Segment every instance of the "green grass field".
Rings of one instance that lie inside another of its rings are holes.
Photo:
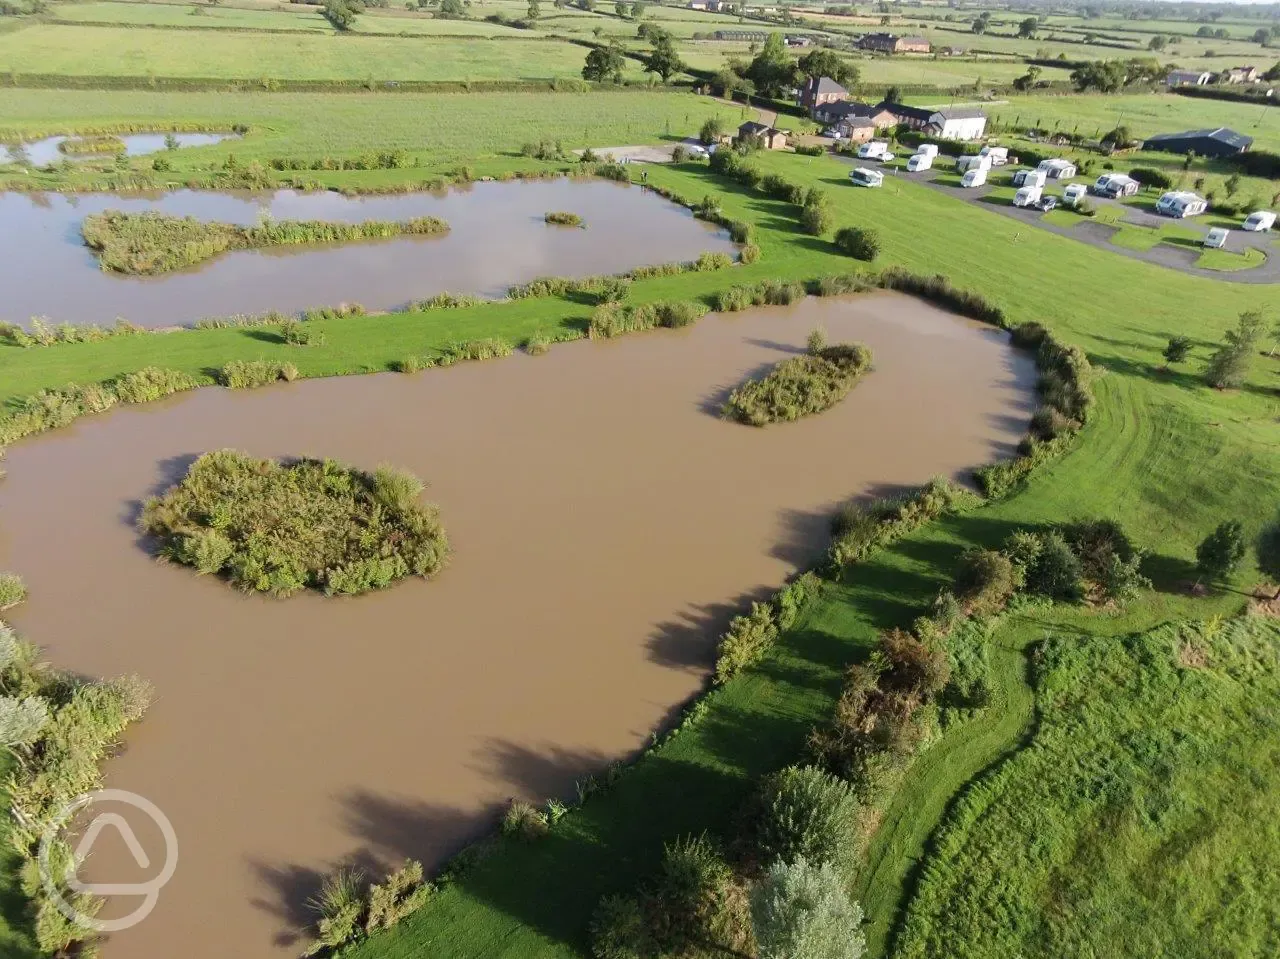
[[[586,53],[583,47],[530,34],[518,40],[404,38],[391,36],[287,35],[208,31],[145,30],[48,24],[32,26],[16,33],[0,35],[0,72],[59,74],[74,76],[132,76],[203,77],[250,80],[266,77],[283,80],[320,79],[345,80],[526,80],[579,77]],[[633,62],[626,69],[639,72]]]
[[[72,92],[0,89],[0,141],[24,132],[29,137],[91,126],[134,124],[162,129],[176,121],[200,122],[222,129],[241,122],[252,129],[244,139],[175,154],[178,169],[218,162],[229,154],[248,159],[292,155],[309,157],[362,154],[372,148],[405,148],[428,161],[454,161],[519,150],[522,143],[544,139],[562,139],[567,147],[601,146],[660,141],[664,135],[695,132],[706,118],[718,114],[734,127],[743,120],[745,109],[691,94],[633,92],[587,93],[366,94],[246,93]]]
[[[832,159],[763,153],[755,160],[764,170],[829,192],[836,225],[873,226],[881,235],[879,266],[897,263],[920,273],[941,273],[997,302],[1014,322],[1037,320],[1085,350],[1098,368],[1098,409],[1075,447],[1011,497],[919,531],[859,567],[820,601],[759,667],[732,681],[711,699],[704,720],[628,771],[616,788],[573,812],[538,844],[506,843],[403,925],[350,951],[361,959],[583,956],[585,922],[600,895],[629,888],[656,865],[663,841],[690,832],[726,832],[755,777],[794,760],[809,726],[830,712],[843,666],[866,656],[880,629],[905,624],[927,609],[966,547],[998,544],[1016,527],[1082,517],[1116,517],[1152,556],[1148,569],[1158,588],[1121,611],[1059,606],[1020,608],[992,639],[999,688],[995,703],[975,720],[953,727],[921,756],[884,815],[857,888],[869,919],[871,956],[887,956],[900,915],[919,886],[919,865],[951,802],[994,761],[1018,753],[1033,712],[1026,652],[1047,633],[1068,636],[1083,650],[1168,622],[1236,612],[1243,598],[1229,591],[1195,599],[1177,587],[1189,575],[1195,543],[1222,518],[1239,517],[1253,532],[1280,499],[1280,358],[1257,357],[1246,388],[1218,393],[1201,386],[1195,374],[1240,311],[1274,308],[1275,288],[1228,284],[1184,275],[1042,231],[918,184],[895,181],[876,191],[849,187],[846,165]],[[255,131],[244,141],[200,156],[306,154],[402,145],[447,156],[495,152],[562,127],[611,123],[588,141],[635,142],[694,132],[713,104],[690,96],[624,94],[467,97],[133,94],[0,90],[0,114],[8,125],[30,129],[157,118],[250,123]],[[28,350],[0,347],[0,402],[70,381],[93,381],[154,364],[201,374],[232,359],[289,359],[307,376],[376,371],[408,354],[495,334],[513,339],[584,319],[590,307],[552,298],[429,313],[322,322],[326,343],[303,351],[263,341],[244,330],[197,331]],[[807,278],[851,269],[829,242],[799,232],[791,206],[686,166],[649,169],[649,180],[692,198],[717,193],[728,216],[755,222],[763,257],[752,266],[638,282],[630,300],[699,298],[729,284],[765,278]],[[1175,371],[1161,371],[1160,349],[1175,332],[1193,338],[1192,358]],[[606,103],[631,112],[630,128],[618,116],[598,117]],[[383,181],[415,177],[419,171],[384,171]],[[1235,584],[1250,586],[1257,573],[1247,564]],[[352,174],[317,174],[323,182],[344,183]],[[500,115],[530,126],[495,128]]]
[[[274,11],[203,5],[97,1],[83,3],[59,4],[52,7],[54,19],[78,23],[115,24],[123,26],[151,26],[208,29],[228,28],[333,33],[334,29],[317,8],[297,5],[293,11]]]
[[[902,959],[973,959],[1029,955],[1263,956],[1274,947],[1280,868],[1272,852],[1280,842],[1280,751],[1276,704],[1280,689],[1280,624],[1255,619],[1214,629],[1203,625],[1166,626],[1144,635],[1086,640],[1063,633],[1041,639],[1035,686],[1036,725],[1030,745],[971,789],[949,817],[930,857],[894,954]]]
[[[1062,97],[1038,96],[1019,98],[991,107],[988,114],[1004,123],[1020,127],[1036,126],[1050,130],[1077,131],[1088,136],[1098,129],[1104,133],[1120,125],[1126,125],[1136,137],[1183,130],[1227,126],[1254,138],[1256,149],[1280,150],[1280,109],[1218,100],[1198,99],[1169,94],[1115,96],[1083,95]]]

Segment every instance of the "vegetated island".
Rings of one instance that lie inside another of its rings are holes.
[[[584,219],[579,215],[575,213],[562,211],[547,212],[544,216],[544,222],[551,225],[556,225],[578,227],[585,227]]]
[[[331,460],[301,459],[282,463],[222,449],[199,456],[180,483],[145,504],[140,521],[141,530],[160,539],[160,556],[195,568],[201,574],[218,574],[245,590],[285,597],[307,587],[329,594],[357,594],[385,587],[411,574],[428,578],[443,569],[450,549],[435,506],[417,503],[424,483],[408,472],[384,464],[370,474]]]
[[[410,235],[433,235],[447,233],[450,226],[441,219],[425,217],[401,221],[367,221],[355,224],[318,221],[264,221],[252,226],[206,221],[152,211],[133,213],[110,210],[87,216],[82,223],[82,236],[87,246],[98,254],[102,270],[134,275],[154,275],[193,266],[229,251],[304,244],[336,243]]]
[[[723,408],[725,417],[754,426],[793,420],[827,410],[844,398],[871,364],[872,352],[861,343],[826,345],[820,330],[810,336],[809,351],[802,356],[790,357],[778,363],[762,378],[750,380],[733,390]]]

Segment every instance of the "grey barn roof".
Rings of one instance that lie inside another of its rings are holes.
[[[1238,150],[1247,149],[1253,142],[1252,138],[1225,127],[1194,130],[1174,133],[1158,134],[1147,138],[1145,143],[1156,144],[1189,140],[1212,139]]]

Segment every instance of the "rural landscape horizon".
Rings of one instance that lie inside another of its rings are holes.
[[[1173,0],[0,0],[0,897],[0,959],[491,959],[1263,959],[1280,949],[1280,2]]]

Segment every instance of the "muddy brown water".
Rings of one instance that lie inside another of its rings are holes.
[[[295,928],[319,874],[345,858],[381,865],[414,855],[432,866],[490,826],[507,797],[572,795],[574,780],[636,750],[704,680],[718,632],[746,599],[770,592],[824,549],[831,510],[850,496],[911,485],[1011,454],[1030,417],[1034,370],[998,333],[894,293],[706,317],[691,329],[556,346],[544,358],[522,356],[405,376],[389,374],[307,381],[245,393],[210,388],[148,407],[121,409],[12,448],[0,492],[0,568],[21,571],[32,596],[11,618],[56,663],[94,676],[138,672],[156,684],[159,700],[106,770],[108,785],[144,794],[170,816],[181,844],[178,870],[149,918],[107,940],[106,959],[278,959],[300,949]],[[324,455],[367,467],[393,461],[428,479],[457,553],[437,581],[407,581],[386,592],[348,600],[256,598],[149,557],[132,527],[140,498],[173,482],[196,454],[225,446],[264,456]],[[709,411],[742,377],[799,350],[816,324],[834,341],[861,340],[874,349],[875,369],[832,412],[762,430],[726,422]],[[86,872],[95,881],[132,881],[127,854],[118,842],[94,852]]]
[[[118,316],[148,328],[190,324],[202,318],[277,310],[288,313],[353,301],[375,310],[394,309],[444,291],[501,298],[509,287],[543,276],[579,276],[624,272],[639,266],[694,259],[703,251],[735,252],[726,232],[694,218],[688,210],[639,188],[606,180],[559,180],[476,184],[446,192],[351,198],[330,192],[238,194],[183,190],[154,197],[0,193],[0,319],[25,324],[35,315],[58,322],[111,324]],[[263,217],[351,222],[435,216],[451,224],[448,235],[228,253],[189,270],[149,277],[104,273],[79,234],[84,216],[109,209],[139,212],[153,210],[211,221],[251,224]],[[542,219],[547,211],[574,211],[585,219],[586,229],[549,226]]]

